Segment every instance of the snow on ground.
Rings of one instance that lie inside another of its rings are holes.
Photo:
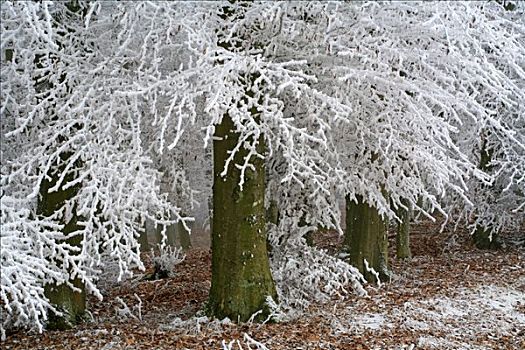
[[[376,350],[463,349],[467,350],[496,349],[508,350],[525,349],[525,247],[518,245],[496,252],[485,252],[474,249],[466,243],[449,250],[444,250],[446,235],[418,234],[433,231],[429,227],[416,227],[412,238],[414,258],[409,261],[399,261],[392,255],[391,263],[395,279],[381,287],[368,286],[369,297],[348,296],[345,300],[335,299],[326,305],[313,305],[309,312],[292,322],[236,325],[230,322],[207,319],[202,312],[210,285],[210,254],[208,250],[193,249],[177,268],[177,274],[167,279],[155,281],[130,280],[117,285],[108,286],[104,301],[90,300],[93,320],[70,331],[60,332],[50,331],[40,335],[21,332],[11,335],[0,347],[7,350],[41,349],[130,350],[149,349],[217,349],[221,350],[258,349],[287,350],[291,349]],[[116,313],[119,297],[132,309],[138,304],[136,296],[142,300],[141,319]],[[334,253],[338,250],[338,241],[334,240]],[[151,262],[146,260],[147,269],[152,269]]]
[[[401,308],[393,310],[392,317],[406,318],[402,326],[410,330],[438,330],[444,334],[444,338],[422,336],[418,340],[417,347],[432,348],[446,348],[483,349],[471,344],[482,337],[513,336],[517,334],[518,330],[525,328],[525,314],[518,311],[518,307],[525,302],[525,293],[509,288],[505,288],[492,285],[486,285],[473,289],[460,288],[454,297],[442,296],[419,301],[407,302]]]
[[[525,251],[517,245],[505,252],[487,252],[469,249],[465,242],[449,251],[437,248],[446,245],[434,236],[427,235],[419,237],[421,250],[409,263],[394,261],[395,279],[381,288],[368,287],[370,297],[335,306],[330,316],[332,331],[335,336],[357,337],[362,335],[370,349],[407,349],[412,346],[417,349],[525,349]]]
[[[470,288],[461,287],[455,290],[448,291],[448,295],[437,295],[430,298],[416,299],[389,308],[382,304],[382,296],[375,301],[383,311],[372,313],[359,313],[354,306],[340,310],[334,316],[333,324],[336,333],[343,334],[359,333],[368,330],[382,330],[386,332],[395,332],[397,327],[410,332],[425,332],[417,340],[416,344],[412,344],[415,348],[432,349],[486,349],[486,346],[474,345],[484,338],[495,339],[506,337],[514,337],[521,331],[525,330],[525,314],[523,310],[525,303],[525,292],[513,288],[488,284]]]

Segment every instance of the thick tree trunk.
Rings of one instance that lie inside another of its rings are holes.
[[[373,268],[379,274],[379,278],[384,281],[390,279],[390,274],[388,270],[388,246],[386,224],[384,220],[379,214],[376,208],[370,206],[364,202],[361,196],[357,196],[358,204],[346,197],[346,231],[344,244],[349,253],[350,263],[358,269],[368,281],[372,282],[376,281],[376,277],[366,269],[364,260],[368,261],[368,266]]]
[[[79,291],[75,291],[64,283],[59,285],[53,284],[48,284],[44,286],[44,294],[59,313],[50,312],[48,316],[47,329],[63,330],[71,328],[82,320],[85,315],[86,307],[86,296],[85,287],[80,279],[70,279],[69,282]],[[37,205],[37,215],[51,216],[65,204],[70,199],[76,195],[81,188],[80,184],[64,189],[61,185],[56,192],[49,193],[49,189],[55,186],[59,180],[62,171],[64,170],[71,153],[65,152],[60,155],[61,163],[57,171],[50,171],[41,183]],[[76,208],[73,208],[70,220],[67,222],[61,222],[64,226],[63,233],[67,235],[78,230]],[[87,14],[88,8],[80,6],[77,0],[66,2],[66,6],[71,12],[80,14],[81,19]],[[53,83],[47,80],[40,81],[35,78],[34,85],[36,90],[40,92],[46,91]],[[66,241],[68,245],[82,247],[83,236],[74,236]],[[43,68],[44,64],[41,61],[42,56],[38,53],[35,58],[35,63],[38,68]],[[63,184],[67,183],[74,180],[74,174],[70,173],[64,177]],[[65,81],[66,77],[65,75],[59,78],[60,84]],[[5,59],[11,60],[12,56]],[[62,136],[58,139],[65,140]]]
[[[51,304],[62,314],[50,313],[47,327],[49,329],[57,329],[62,330],[70,328],[79,322],[84,315],[86,307],[86,296],[83,283],[79,279],[69,280],[80,292],[75,291],[65,284],[56,285],[54,284],[49,284],[45,286],[44,291]],[[59,173],[48,173],[50,180],[44,179],[40,187],[39,200],[37,208],[39,215],[51,216],[65,204],[65,202],[77,194],[80,188],[80,185],[73,186],[67,189],[59,188],[56,192],[48,193],[48,189],[56,185],[60,175]],[[64,226],[63,230],[64,234],[72,233],[78,229],[76,212],[73,209],[73,215],[69,222],[64,222]],[[83,237],[79,236],[75,236],[66,241],[73,246],[81,246]],[[69,174],[65,176],[64,183],[74,180],[73,175]],[[65,153],[61,158],[65,165],[70,155]]]
[[[243,191],[239,189],[240,171],[231,163],[225,178],[220,176],[229,153],[238,142],[239,135],[234,132],[234,124],[229,116],[225,115],[220,125],[216,127],[214,146],[213,224],[212,239],[212,280],[208,306],[209,314],[220,319],[227,317],[235,321],[247,321],[256,311],[263,310],[256,319],[264,319],[268,313],[266,299],[269,295],[276,300],[276,292],[270,269],[266,244],[265,211],[264,204],[265,178],[264,161],[260,159],[253,159],[254,170],[247,170]],[[242,164],[248,152],[244,147],[235,157],[234,163]],[[264,154],[263,140],[259,139],[258,152]]]
[[[402,221],[398,223],[396,241],[396,253],[398,259],[411,259],[411,253],[409,241],[410,241],[410,222],[412,215],[412,209],[409,202],[404,200],[403,203],[408,209],[399,208],[397,214]]]
[[[80,292],[76,292],[65,284],[55,285],[46,285],[44,290],[46,296],[54,307],[61,312],[61,315],[50,313],[48,317],[47,329],[54,330],[64,330],[72,328],[82,320],[85,315],[86,307],[86,294],[84,285],[81,280],[75,279],[70,281],[76,288],[80,289]]]

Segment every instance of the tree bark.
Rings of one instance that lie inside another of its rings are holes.
[[[211,237],[211,232],[213,232],[213,195],[208,197],[208,213],[209,233],[208,231],[209,236],[207,237]]]
[[[151,219],[146,219],[146,225],[145,223],[146,230],[146,234],[149,236],[153,236],[154,238],[155,245],[159,246],[162,242],[162,229],[155,225],[154,221],[150,220]]]
[[[473,234],[473,239],[475,244],[478,249],[491,250],[496,250],[501,248],[501,243],[497,234],[490,228],[486,229],[480,226],[477,226]],[[492,237],[490,236],[492,232]]]
[[[229,116],[225,115],[220,125],[217,124],[214,143],[214,165],[212,243],[212,279],[208,307],[209,314],[220,319],[227,317],[234,321],[247,321],[256,311],[263,310],[256,319],[265,319],[268,313],[265,299],[269,296],[276,300],[276,289],[270,271],[266,240],[266,224],[264,202],[265,178],[264,159],[253,159],[254,170],[248,169],[245,174],[246,178],[242,192],[239,187],[240,171],[231,163],[225,178],[220,176],[229,153],[235,146],[240,138],[234,131],[234,124]],[[248,152],[243,147],[235,156],[234,162],[241,165]],[[265,146],[261,137],[257,149],[260,154],[264,154]]]
[[[477,248],[482,249],[486,249],[495,250],[501,248],[501,243],[497,234],[498,233],[491,228],[493,227],[483,227],[478,225],[473,235],[473,239],[475,244]],[[482,141],[482,147],[481,151],[479,168],[484,171],[488,172],[491,170],[490,163],[492,159],[492,150],[487,149],[486,141],[485,137]],[[487,191],[494,190],[493,188],[487,188]]]
[[[47,329],[52,330],[65,330],[73,328],[76,324],[80,323],[85,316],[86,306],[86,294],[84,285],[80,279],[74,279],[69,281],[77,288],[80,289],[80,292],[76,292],[65,284],[55,285],[46,285],[44,289],[46,297],[48,298],[50,302],[61,314],[51,313],[48,316]]]
[[[266,212],[266,218],[267,222],[277,225],[279,224],[279,208],[276,201],[272,200]]]
[[[141,252],[145,252],[149,251],[149,245],[147,231],[145,227],[142,232],[139,233],[139,238],[140,250]]]
[[[364,260],[366,259],[369,266],[379,273],[379,278],[383,281],[390,279],[390,274],[388,270],[388,245],[386,225],[385,221],[379,214],[376,208],[370,206],[364,202],[362,196],[357,196],[358,204],[346,197],[346,228],[344,244],[349,253],[350,264],[357,268],[368,281],[372,282],[376,281],[376,277],[366,269]]]
[[[397,214],[402,221],[398,223],[396,239],[396,253],[398,259],[411,259],[410,240],[410,222],[412,215],[412,209],[409,202],[403,199],[401,203],[408,207],[408,210],[400,207],[398,210]]]
[[[191,240],[190,232],[185,228],[181,220],[177,225],[176,231],[179,238],[180,245],[183,249],[185,251],[189,250],[192,247]]]
[[[47,329],[53,329],[62,330],[71,328],[80,321],[84,315],[86,308],[86,295],[83,283],[78,279],[69,280],[80,292],[75,291],[65,284],[49,284],[45,285],[44,290],[46,296],[50,302],[61,314],[50,312],[48,319]],[[37,209],[38,215],[50,216],[62,207],[66,202],[77,194],[81,185],[76,185],[64,190],[61,185],[56,192],[49,193],[48,190],[57,184],[60,174],[64,169],[65,165],[56,171],[48,173],[49,180],[44,178],[40,188]],[[61,222],[64,224],[63,233],[70,234],[78,229],[76,212],[73,210],[72,218],[67,222]],[[79,236],[75,236],[65,241],[69,244],[73,246],[81,247],[82,243],[83,237]],[[74,180],[74,176],[70,173],[64,177],[64,183]],[[62,164],[66,164],[67,160],[71,155],[66,153],[61,156]]]
[[[165,232],[166,238],[165,242],[166,246],[171,246],[176,247],[177,245],[177,240],[176,242],[177,234],[177,224],[171,224],[166,227],[166,231]],[[152,222],[152,225],[151,223],[152,229],[151,229],[154,233],[156,241],[159,247],[160,247],[161,243],[162,243],[163,237],[162,231],[164,230],[164,226],[160,225],[155,226]]]
[[[177,226],[175,224],[171,224],[166,228],[167,242],[168,245],[171,246],[175,247],[176,245],[177,230]]]

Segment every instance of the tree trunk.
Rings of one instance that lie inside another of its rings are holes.
[[[253,159],[254,170],[248,169],[245,174],[246,178],[242,192],[239,187],[240,171],[231,163],[225,178],[220,176],[229,153],[235,146],[240,138],[234,131],[234,124],[229,116],[225,115],[220,125],[216,126],[214,145],[214,168],[212,242],[212,279],[208,307],[209,314],[220,319],[227,317],[234,321],[247,321],[256,311],[263,310],[256,319],[264,319],[268,314],[266,299],[269,295],[276,301],[276,289],[270,271],[266,240],[266,225],[264,204],[265,178],[264,159]],[[242,147],[235,157],[234,162],[241,165],[248,151]],[[264,145],[262,137],[257,147],[260,154],[264,154]]]
[[[370,206],[364,202],[361,196],[357,196],[358,204],[346,197],[346,230],[344,243],[349,253],[350,263],[358,269],[369,282],[376,281],[376,277],[366,269],[364,260],[366,259],[369,266],[379,273],[379,278],[384,281],[389,280],[390,276],[388,269],[388,246],[386,224],[382,217],[379,214],[376,208]]]
[[[63,330],[71,328],[78,323],[85,316],[86,306],[86,296],[85,287],[80,279],[70,279],[69,282],[80,291],[75,291],[66,284],[44,284],[44,294],[59,313],[49,312],[47,325],[47,329]],[[58,182],[61,174],[65,169],[68,159],[73,155],[69,152],[65,152],[60,155],[60,164],[57,170],[48,172],[44,178],[39,189],[39,197],[37,203],[37,215],[50,216],[60,209],[67,201],[76,195],[81,187],[81,183],[65,189],[61,186],[55,191],[49,194],[49,189],[55,186]],[[78,230],[76,208],[73,208],[70,220],[61,222],[64,226],[62,232],[67,235]],[[81,19],[87,14],[88,9],[81,6],[76,0],[68,1],[65,5],[71,12],[79,14]],[[43,92],[54,84],[47,80],[40,81],[35,78],[34,83],[36,91]],[[78,235],[66,240],[66,244],[82,248],[83,237]],[[34,62],[38,68],[43,68],[45,64],[41,62],[42,55],[37,54]],[[75,179],[75,174],[70,172],[64,177],[62,185]],[[59,77],[59,83],[64,83],[66,75]],[[60,136],[59,140],[65,141],[65,137]],[[76,164],[75,168],[80,167],[81,164]],[[6,59],[11,60],[12,55]],[[60,19],[55,18],[58,22]]]
[[[480,226],[478,226],[474,232],[473,239],[475,244],[478,249],[492,250],[496,250],[501,248],[501,243],[497,235],[494,231],[493,233],[491,228],[486,229]],[[493,234],[491,238],[491,233]]]
[[[209,196],[208,201],[208,214],[209,214],[208,218],[209,228],[209,233],[208,231],[209,236],[207,237],[211,237],[211,232],[213,232],[213,196]]]
[[[163,237],[162,232],[162,228],[157,225],[156,226],[154,221],[148,219],[146,222],[146,230],[149,236],[150,235],[151,235],[155,237],[155,243],[157,247],[153,248],[156,249],[161,245]]]
[[[46,285],[44,289],[46,296],[54,307],[61,312],[61,316],[51,312],[48,316],[47,329],[52,330],[65,330],[70,329],[80,322],[81,322],[85,315],[86,307],[86,294],[84,285],[80,279],[75,279],[70,281],[75,287],[80,289],[80,292],[76,292],[65,284],[55,285]]]
[[[496,231],[493,231],[491,227],[483,227],[478,225],[473,235],[473,239],[475,244],[477,248],[482,249],[491,249],[493,250],[498,249],[502,246]],[[479,168],[484,171],[488,172],[491,170],[490,163],[492,159],[492,150],[489,150],[486,145],[486,141],[485,137],[482,141],[482,147],[481,151]],[[487,188],[487,192],[493,190],[493,188]]]
[[[176,229],[179,239],[180,245],[183,249],[185,251],[189,250],[192,247],[190,233],[184,226],[181,220],[177,225],[177,229]]]
[[[279,224],[279,208],[276,201],[272,200],[266,212],[266,218],[267,222],[277,225]]]
[[[44,290],[46,296],[50,302],[62,315],[51,312],[48,316],[48,320],[47,329],[53,329],[62,330],[71,328],[80,321],[84,315],[86,307],[86,295],[83,283],[78,279],[70,280],[70,282],[81,291],[76,292],[65,284],[56,285],[52,284],[45,285]],[[65,166],[62,166],[58,171],[48,173],[50,180],[44,179],[40,187],[37,211],[39,215],[50,216],[58,210],[70,199],[78,193],[81,185],[76,185],[64,190],[61,185],[56,192],[48,193],[48,190],[57,184],[61,171],[63,171]],[[64,234],[69,234],[78,230],[77,219],[75,208],[72,214],[72,218],[67,222],[63,222],[64,226],[63,230]],[[65,241],[69,244],[73,246],[81,247],[82,243],[83,237],[79,236],[75,236]],[[74,180],[73,174],[67,174],[64,179],[64,183]],[[65,165],[71,154],[64,154],[60,158]]]
[[[166,246],[171,246],[176,247],[177,245],[176,239],[177,235],[177,224],[167,225],[165,233],[166,238],[165,243]],[[154,232],[155,237],[159,250],[163,239],[163,234],[164,226],[159,224],[155,226],[153,222],[151,224],[151,231]]]
[[[140,250],[141,252],[145,252],[149,251],[149,247],[147,231],[145,227],[142,232],[139,233],[139,238]]]
[[[402,200],[402,204],[406,205],[409,210],[399,207],[397,214],[402,221],[398,223],[396,239],[396,253],[398,259],[411,259],[411,253],[409,241],[410,231],[410,222],[412,215],[412,209],[410,204],[407,200]]]
[[[177,225],[173,224],[169,224],[166,229],[167,241],[167,245],[170,246],[176,247],[177,227]]]

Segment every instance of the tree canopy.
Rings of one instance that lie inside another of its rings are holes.
[[[306,244],[305,235],[319,225],[342,232],[339,202],[345,195],[354,200],[360,196],[385,218],[397,220],[395,208],[409,205],[431,218],[436,210],[450,220],[467,220],[468,224],[500,230],[523,223],[525,200],[525,4],[518,1],[512,11],[497,2],[269,2],[107,2],[103,1],[35,2],[1,2],[1,225],[1,275],[2,327],[27,326],[42,330],[50,304],[44,294],[44,285],[80,279],[90,292],[101,298],[97,285],[101,269],[111,261],[119,265],[119,280],[142,266],[138,237],[147,219],[164,226],[181,221],[187,226],[193,219],[185,215],[196,199],[204,201],[195,191],[209,192],[212,163],[208,155],[217,128],[227,114],[239,139],[226,156],[221,176],[227,176],[229,168],[240,171],[238,187],[242,192],[247,174],[257,161],[265,161],[268,174],[264,205],[277,202],[281,221],[267,225],[272,252],[271,265],[281,301],[289,307],[307,305],[310,295],[320,299],[346,291],[349,283],[360,293],[362,277],[350,264]],[[51,216],[37,213],[39,190],[52,173],[58,178],[48,192],[80,186]],[[65,235],[62,228],[75,212],[79,229]],[[80,247],[67,243],[73,237],[82,238]],[[481,167],[482,152],[489,152],[491,158]]]

